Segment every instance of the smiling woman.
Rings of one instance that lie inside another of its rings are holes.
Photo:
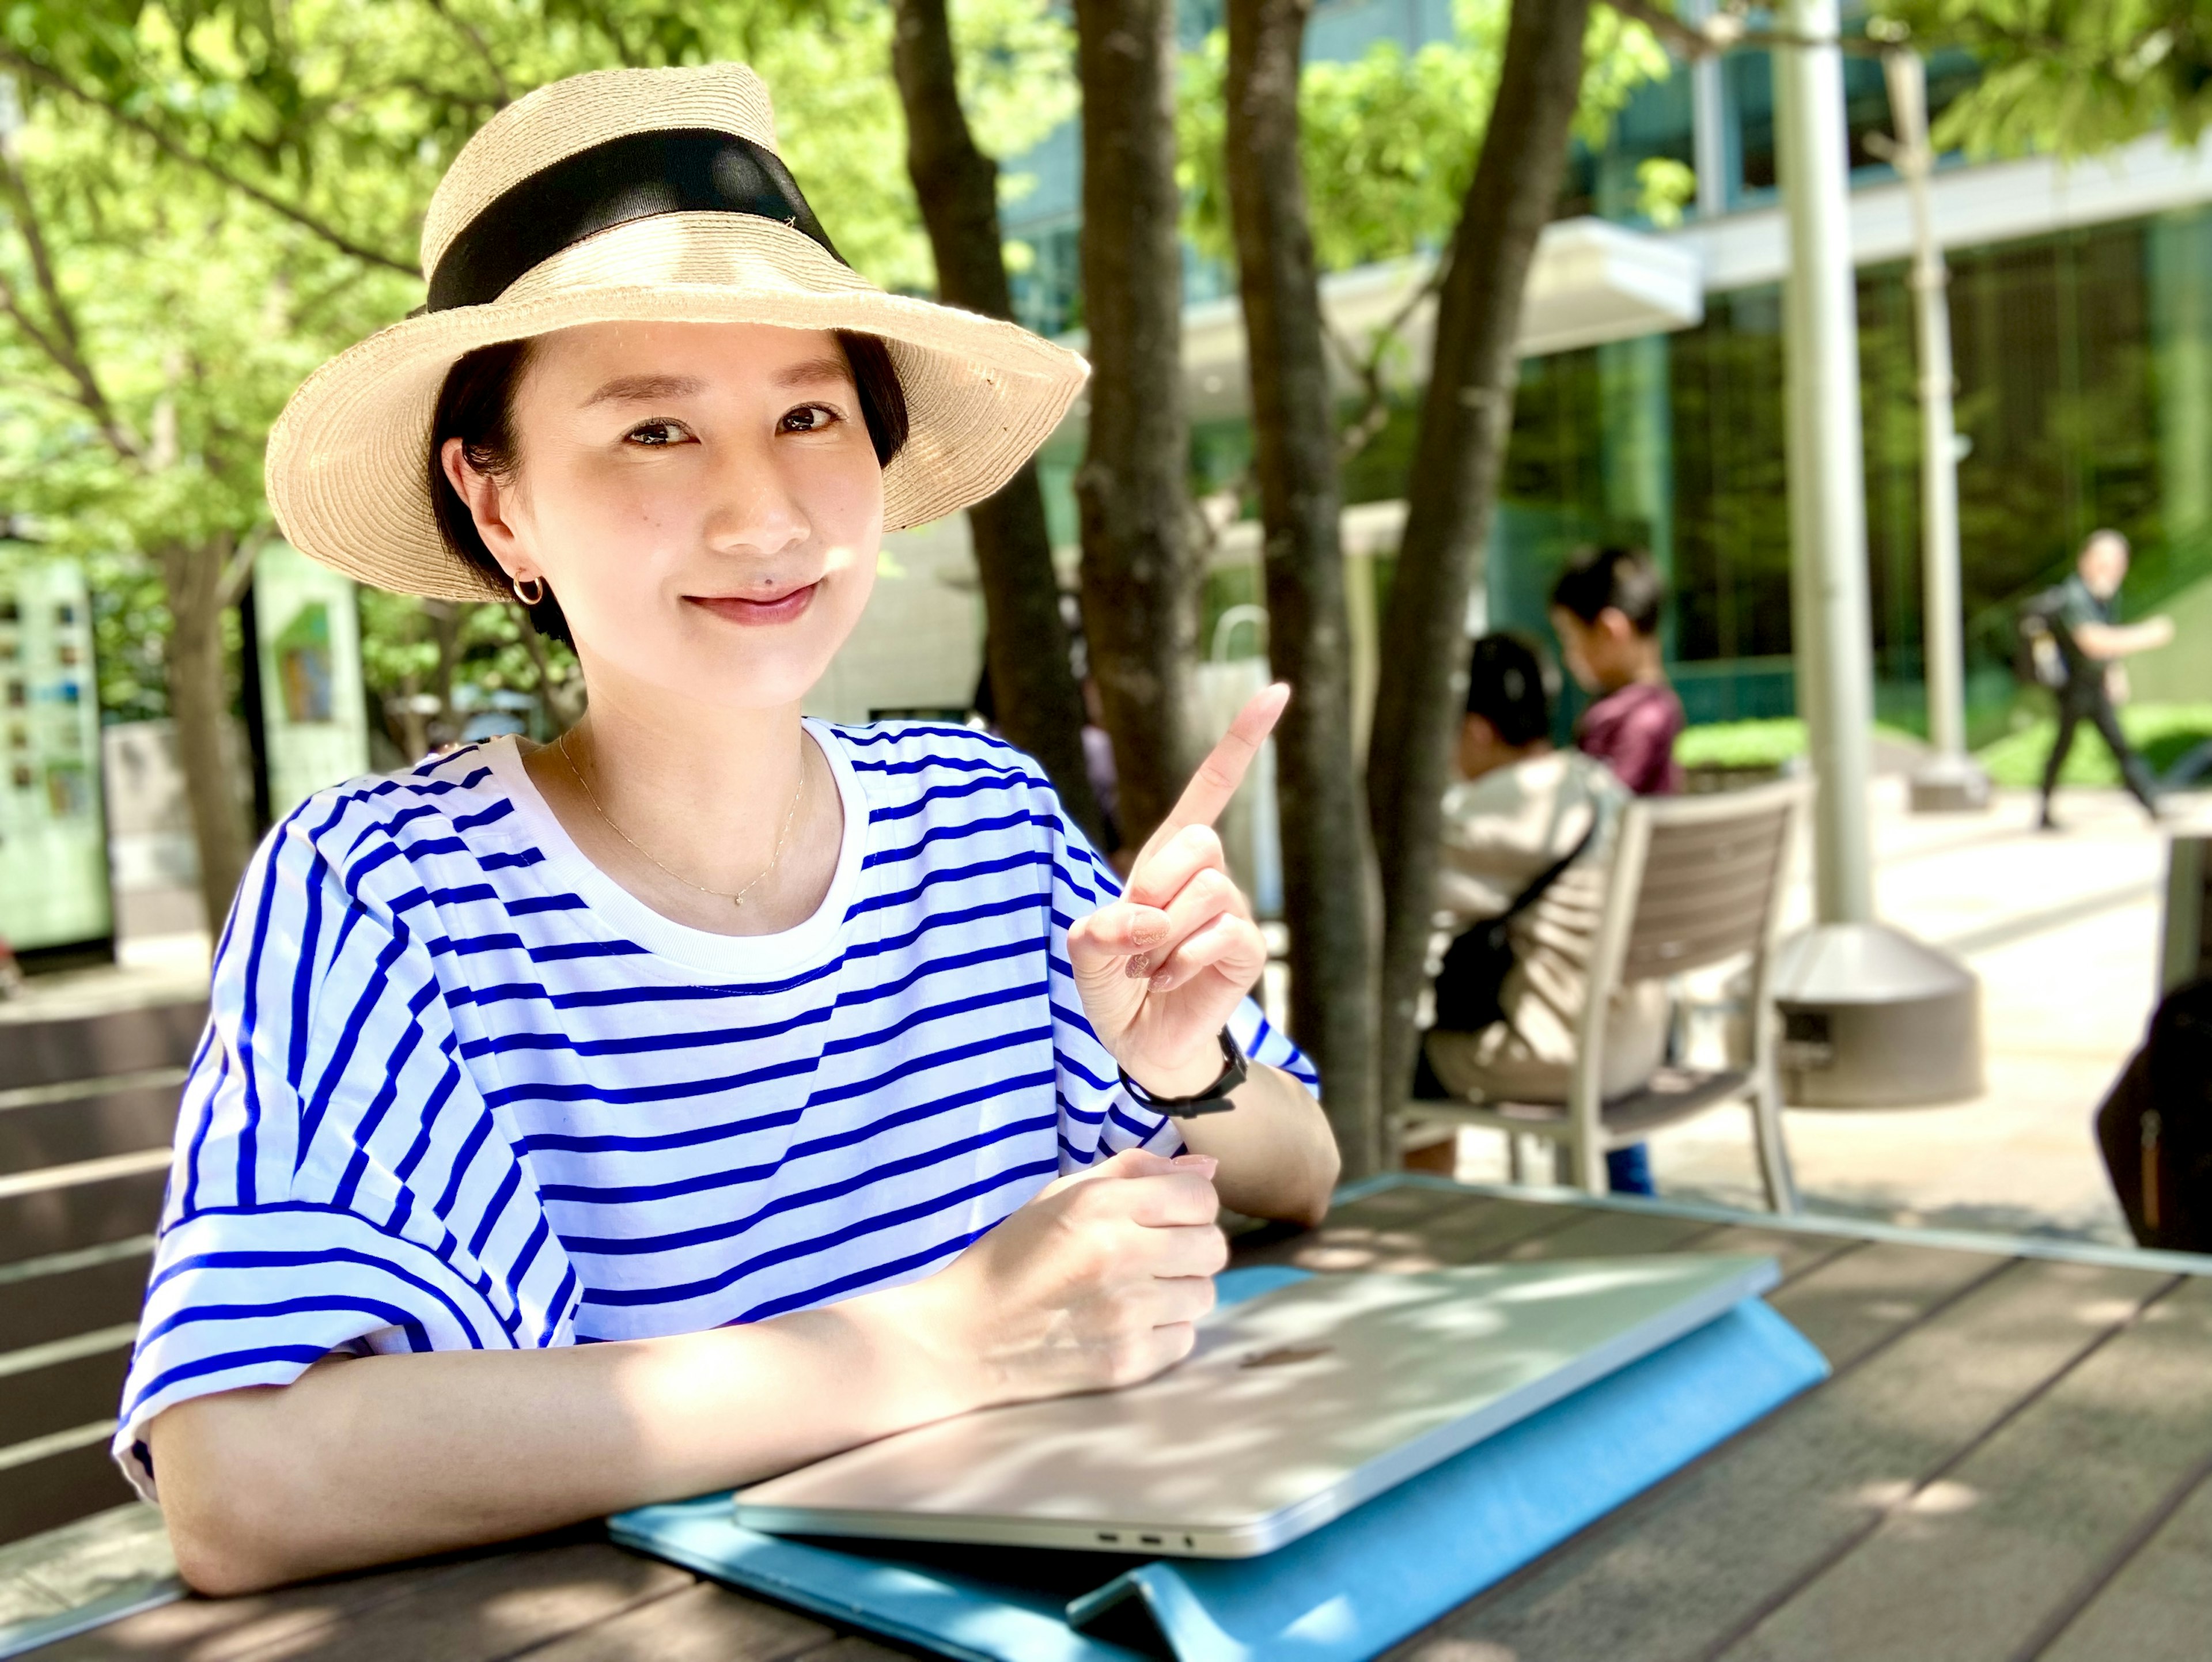
[[[311,797],[259,850],[217,953],[208,1030],[185,1092],[161,1235],[115,1443],[126,1472],[161,1502],[186,1577],[217,1592],[520,1534],[641,1503],[732,1486],[949,1413],[1141,1379],[1187,1353],[1224,1252],[1215,1210],[1314,1219],[1337,1169],[1305,1061],[1247,998],[1266,953],[1210,827],[1284,703],[1280,688],[1254,700],[1118,889],[1031,761],[983,734],[915,723],[845,728],[804,719],[800,707],[866,606],[882,536],[988,496],[1051,429],[1083,381],[1080,360],[1011,326],[878,291],[845,267],[777,155],[767,94],[748,70],[722,65],[580,76],[510,105],[462,151],[425,221],[426,309],[333,360],[301,387],[270,441],[268,492],[292,544],[337,570],[423,596],[517,598],[577,651],[590,713],[554,746],[499,740]]]
[[[507,574],[488,549],[459,491],[445,490],[448,441],[459,441],[461,457],[478,473],[510,479],[517,468],[513,409],[518,387],[532,364],[537,343],[528,338],[477,349],[464,356],[448,374],[438,396],[429,448],[430,498],[441,533],[448,546],[495,585]],[[840,356],[802,361],[791,368],[793,375],[848,385],[881,466],[888,466],[907,441],[910,423],[902,387],[884,344],[874,336],[840,331],[835,335]],[[699,394],[704,384],[695,375],[653,376],[633,374],[617,376],[593,393],[592,400],[637,405]],[[558,599],[550,594],[526,606],[532,623],[541,633],[574,646]]]

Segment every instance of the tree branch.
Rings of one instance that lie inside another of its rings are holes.
[[[574,726],[582,713],[575,682],[556,679],[543,640],[524,609],[517,601],[506,603],[520,626],[520,640],[537,674],[538,691],[550,716],[562,732]]]
[[[0,46],[0,63],[82,105],[99,111],[117,125],[143,136],[173,159],[198,170],[313,234],[341,252],[371,265],[418,278],[421,275],[416,262],[400,259],[357,241],[312,214],[192,151],[149,122],[124,112],[97,94],[85,90],[56,71],[10,47]]]
[[[123,460],[143,460],[142,447],[134,434],[120,421],[84,354],[71,310],[60,288],[35,203],[12,155],[0,149],[0,188],[4,190],[27,252],[49,321],[44,329],[33,320],[11,282],[0,275],[0,304],[22,331],[72,382],[77,401],[93,417],[110,446]]]
[[[258,522],[239,542],[225,562],[217,584],[217,602],[219,609],[227,609],[240,604],[250,582],[258,553],[275,538],[275,527],[268,521]]]
[[[1449,255],[1440,256],[1425,279],[1413,288],[1394,313],[1370,333],[1368,349],[1363,353],[1353,346],[1322,311],[1323,338],[1347,371],[1361,383],[1364,401],[1358,415],[1346,423],[1340,439],[1338,459],[1340,466],[1359,454],[1382,430],[1389,420],[1387,389],[1382,386],[1382,366],[1390,345],[1421,305],[1433,297],[1443,285]]]
[[[512,90],[504,72],[481,33],[476,27],[452,10],[447,0],[428,0],[430,9],[441,17],[468,42],[489,74],[495,93],[497,107],[503,107],[513,100]]]

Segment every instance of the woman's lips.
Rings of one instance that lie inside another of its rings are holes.
[[[730,621],[750,626],[774,625],[794,621],[807,609],[819,585],[817,581],[770,600],[758,600],[736,596],[685,596],[692,603]]]

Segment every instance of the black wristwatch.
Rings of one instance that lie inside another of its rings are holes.
[[[1138,1105],[1171,1117],[1187,1117],[1231,1110],[1234,1105],[1231,1094],[1249,1078],[1248,1059],[1225,1026],[1218,1036],[1224,1062],[1220,1075],[1205,1091],[1188,1097],[1158,1097],[1146,1091],[1123,1069],[1120,1071],[1121,1082]]]

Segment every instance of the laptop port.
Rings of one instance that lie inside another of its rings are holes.
[[[1164,1544],[1164,1537],[1157,1535],[1141,1535],[1139,1538],[1140,1544],[1150,1546],[1158,1546]]]
[[[1120,1537],[1116,1532],[1099,1531],[1098,1539],[1102,1542],[1110,1543],[1118,1543]]]

